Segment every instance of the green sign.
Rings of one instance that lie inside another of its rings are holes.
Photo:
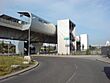
[[[69,40],[69,37],[65,37],[64,40]]]
[[[66,43],[65,47],[69,47],[71,45],[67,45]]]

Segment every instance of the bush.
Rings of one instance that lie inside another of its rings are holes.
[[[86,55],[90,55],[91,53],[89,49],[86,50]]]

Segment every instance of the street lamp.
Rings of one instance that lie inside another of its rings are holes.
[[[30,29],[29,27],[28,34],[28,56],[24,56],[24,59],[28,61],[29,62],[31,62],[30,49]]]
[[[8,57],[9,55],[9,43],[8,45]]]
[[[30,56],[30,29],[29,27],[28,34],[28,56]]]

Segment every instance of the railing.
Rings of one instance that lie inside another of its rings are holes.
[[[23,25],[19,23],[8,20],[1,18],[0,17],[0,22],[12,25],[18,27],[22,28]]]

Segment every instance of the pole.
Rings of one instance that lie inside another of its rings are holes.
[[[30,29],[29,27],[28,34],[28,56],[30,56]]]
[[[8,57],[9,55],[9,43],[8,45]]]

